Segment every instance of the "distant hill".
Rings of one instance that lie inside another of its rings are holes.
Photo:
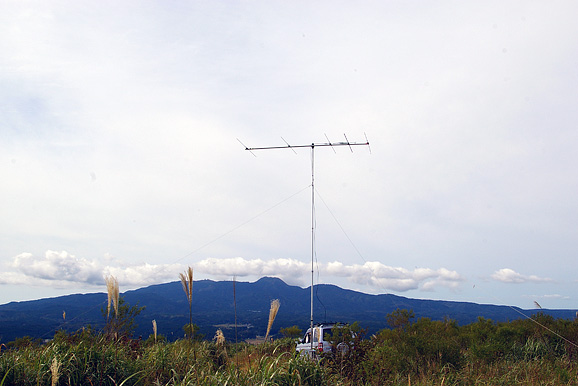
[[[434,320],[455,319],[460,325],[475,322],[479,316],[497,321],[519,320],[524,315],[536,314],[537,310],[524,310],[512,307],[459,302],[412,299],[394,295],[372,295],[345,289],[332,285],[317,285],[314,289],[314,321],[338,321],[348,323],[357,321],[371,333],[387,327],[385,316],[397,308],[414,310],[416,318],[427,317]],[[102,328],[105,321],[102,310],[106,308],[107,295],[103,293],[71,295],[32,301],[14,302],[0,306],[0,342],[6,343],[18,337],[29,336],[47,339],[52,337],[57,329],[74,331],[89,325],[97,329]],[[237,281],[235,286],[238,340],[242,340],[265,334],[271,300],[280,299],[281,306],[272,329],[275,334],[280,328],[296,325],[304,330],[309,326],[310,300],[310,288],[291,286],[276,278],[265,277],[253,283]],[[121,294],[127,304],[147,307],[137,319],[138,327],[134,336],[142,336],[145,340],[152,332],[152,319],[156,320],[159,334],[163,334],[170,340],[184,336],[182,328],[189,320],[188,303],[179,281],[147,287]],[[227,340],[235,340],[234,324],[235,318],[233,281],[220,281],[202,280],[193,282],[193,322],[198,325],[207,338],[212,338],[217,328],[222,328]],[[574,310],[539,310],[556,318],[573,319],[576,314]],[[66,311],[66,320],[61,316]]]

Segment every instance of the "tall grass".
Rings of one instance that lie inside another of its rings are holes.
[[[269,316],[267,328],[265,337],[265,341],[267,341],[270,331],[277,314],[280,307],[280,302],[278,299],[274,299],[276,300],[271,301],[270,311]]]
[[[137,345],[133,342],[111,341],[97,335],[67,336],[62,334],[48,344],[36,347],[24,347],[7,351],[0,356],[0,380],[4,379],[4,385],[138,385],[322,385],[326,384],[324,370],[316,363],[304,360],[294,355],[294,348],[281,345],[269,344],[263,350],[244,344],[233,347],[224,342],[192,342],[184,340],[168,343]],[[236,366],[233,361],[223,360],[221,354],[226,347],[239,357],[243,367]],[[191,354],[194,349],[197,353],[196,358]]]
[[[324,356],[320,362],[302,358],[295,354],[293,342],[289,339],[279,340],[253,347],[244,343],[237,344],[181,340],[167,343],[149,344],[119,341],[114,342],[92,333],[79,333],[71,335],[61,334],[48,344],[7,350],[0,357],[0,385],[128,385],[162,385],[166,386],[219,385],[321,385],[340,385],[344,386],[365,385],[411,385],[415,386],[436,385],[452,386],[456,385],[575,385],[578,380],[578,364],[567,357],[518,359],[511,358],[490,362],[472,358],[459,368],[448,364],[441,366],[434,361],[422,363],[422,367],[408,372],[402,371],[380,372],[385,364],[384,357],[375,356],[373,351],[381,347],[367,342],[368,355],[360,358],[356,364],[357,376],[342,374],[331,363],[335,358]],[[225,359],[221,355],[225,349],[230,355]],[[191,353],[197,351],[196,359]]]
[[[181,281],[183,289],[186,295],[189,306],[189,325],[190,331],[189,335],[191,340],[193,337],[193,333],[192,312],[192,308],[193,292],[192,294],[193,286],[193,268],[189,266],[185,273],[180,273],[179,277]]]
[[[115,312],[115,316],[118,316],[119,294],[119,285],[118,281],[115,277],[111,275],[106,277],[105,279],[107,290],[107,320],[110,318],[111,304],[112,302]]]
[[[415,386],[436,385],[444,386],[475,385],[578,385],[578,367],[573,344],[563,345],[558,336],[546,334],[527,321],[498,324],[482,319],[470,325],[459,327],[450,321],[434,321],[423,319],[402,329],[384,330],[370,339],[354,340],[354,349],[343,355],[321,355],[319,362],[303,358],[295,353],[295,342],[289,338],[276,340],[255,346],[244,343],[235,344],[225,341],[218,332],[213,341],[193,341],[183,339],[172,342],[148,340],[113,339],[89,329],[70,334],[61,331],[47,344],[36,344],[31,340],[22,340],[20,346],[10,345],[0,353],[0,386],[9,385],[161,385],[165,386],[222,385],[339,385],[344,386],[411,385]],[[573,343],[578,337],[578,321],[551,321],[552,327]]]
[[[60,363],[56,357],[54,357],[52,361],[52,363],[50,367],[51,377],[51,384],[52,386],[56,386],[58,383],[59,375],[60,377],[59,371],[60,367]]]

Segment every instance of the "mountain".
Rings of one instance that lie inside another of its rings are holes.
[[[280,328],[296,325],[304,330],[309,326],[310,312],[310,288],[291,286],[276,278],[265,277],[253,283],[241,282],[220,281],[203,280],[193,282],[193,321],[207,338],[211,339],[217,328],[221,328],[228,340],[235,340],[235,298],[237,314],[237,334],[239,340],[265,334],[271,300],[279,298],[281,305],[271,332],[277,332]],[[505,321],[518,319],[535,314],[537,310],[524,310],[514,307],[460,302],[413,299],[389,294],[374,295],[343,289],[334,285],[315,285],[314,290],[314,321],[336,321],[350,323],[357,321],[372,334],[387,327],[385,316],[397,308],[413,310],[417,318],[428,317],[434,320],[455,319],[460,325],[475,322],[479,316],[497,321]],[[74,331],[89,325],[97,329],[103,328],[105,320],[103,313],[107,305],[107,295],[103,293],[71,295],[32,301],[16,302],[0,305],[0,342],[6,343],[19,337],[28,336],[50,339],[58,329]],[[182,328],[189,320],[188,302],[180,282],[176,281],[125,292],[121,295],[128,304],[146,307],[136,320],[138,326],[134,334],[146,339],[152,332],[152,319],[156,320],[159,333],[171,340],[184,336]],[[539,310],[556,318],[573,319],[577,313],[573,310]],[[64,321],[63,312],[67,315]]]

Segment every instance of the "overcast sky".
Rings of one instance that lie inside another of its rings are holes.
[[[370,293],[390,293],[409,297],[504,304],[533,308],[535,301],[545,308],[577,308],[578,200],[578,22],[578,3],[571,1],[379,1],[371,2],[301,1],[225,2],[211,1],[2,1],[0,6],[0,303],[82,292],[105,292],[104,276],[117,276],[121,291],[175,280],[190,264],[197,279],[254,281],[265,275],[279,277],[291,284],[309,287],[311,262],[311,149],[245,151],[239,140],[250,147],[297,145],[333,141],[370,142],[370,147],[315,148],[316,283],[329,283]]]

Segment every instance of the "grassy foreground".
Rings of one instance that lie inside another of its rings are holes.
[[[47,344],[38,345],[33,343],[18,348],[4,351],[0,356],[0,384],[5,385],[280,385],[314,385],[327,384],[327,372],[315,362],[295,357],[290,343],[286,341],[258,346],[221,344],[205,341],[190,341],[185,339],[170,343],[158,343],[108,339],[103,336],[82,333],[74,336],[61,335]]]
[[[289,338],[255,346],[217,341],[197,341],[155,342],[153,338],[143,341],[124,338],[119,339],[87,329],[73,334],[58,332],[49,343],[41,343],[25,338],[1,349],[0,357],[0,385],[272,385],[526,385],[578,385],[577,347],[578,321],[555,320],[539,314],[533,321],[518,321],[497,324],[481,318],[475,323],[461,327],[452,321],[432,321],[424,317],[411,324],[411,314],[404,310],[392,314],[388,321],[393,328],[383,330],[368,339],[361,339],[363,333],[356,325],[352,326],[358,333],[355,339],[344,339],[351,334],[336,335],[335,339],[343,339],[353,348],[347,355],[322,357],[320,361],[305,360],[295,354],[295,343]]]

